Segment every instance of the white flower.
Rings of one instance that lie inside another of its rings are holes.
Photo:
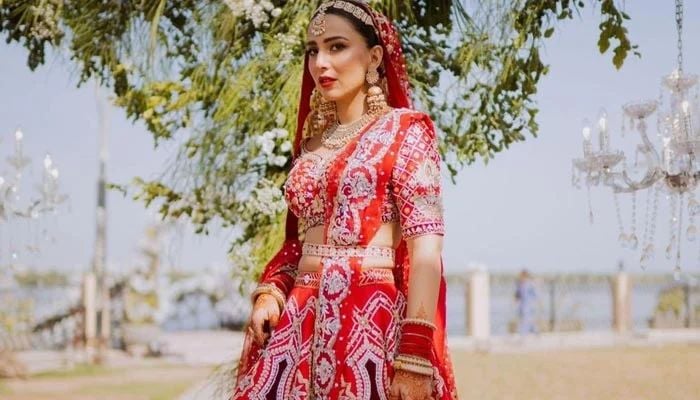
[[[244,15],[245,12],[242,1],[238,0],[224,0],[224,3],[231,9],[232,13],[235,17],[239,17],[243,15]]]
[[[288,140],[287,140],[280,145],[280,151],[284,152],[282,153],[287,153],[291,151],[292,149],[292,143]]]
[[[286,120],[286,118],[284,114],[282,113],[277,113],[276,115],[275,122],[277,126],[282,126]]]
[[[32,6],[29,7],[29,11],[33,14],[33,19],[34,23],[31,25],[30,34],[38,40],[54,40],[60,33],[58,26],[58,18],[57,7],[60,7],[49,0],[41,0],[38,5]]]
[[[260,146],[262,153],[268,156],[272,155],[275,145],[274,138],[274,134],[269,131],[264,133],[260,136],[256,138],[256,143]]]
[[[262,152],[268,156],[273,154],[273,151],[275,146],[275,142],[271,140],[266,140],[261,147]]]
[[[286,204],[283,198],[283,193],[278,187],[274,186],[272,182],[266,179],[262,179],[254,191],[253,196],[250,202],[250,206],[253,211],[261,213],[265,215],[274,216],[281,212],[286,208]]]
[[[275,35],[275,41],[280,44],[279,63],[277,67],[277,71],[282,71],[287,64],[295,58],[295,47],[299,41],[299,32],[296,31],[292,31],[287,34],[279,33]]]
[[[270,18],[278,18],[282,11],[280,8],[275,8],[272,2],[268,0],[263,0],[259,1],[253,0],[224,0],[224,3],[231,9],[232,13],[235,17],[242,17],[251,21],[256,28],[264,27],[268,27]]]
[[[270,140],[275,139],[276,135],[277,134],[273,131],[275,130],[271,130],[263,133],[262,136],[266,139]]]
[[[272,130],[276,138],[287,138],[289,135],[288,131],[286,129],[280,128],[276,128]]]
[[[287,161],[287,157],[283,156],[275,156],[272,162],[275,165],[281,167],[285,165]]]

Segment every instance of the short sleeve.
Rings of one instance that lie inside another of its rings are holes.
[[[399,212],[402,234],[405,239],[427,234],[435,234],[444,235],[444,227],[440,167],[440,157],[437,147],[437,142],[433,128],[423,120],[414,120],[408,126],[398,152],[392,172],[392,192]]]

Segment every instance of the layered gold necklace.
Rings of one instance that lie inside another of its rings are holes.
[[[361,118],[351,123],[344,125],[339,124],[337,120],[322,134],[321,142],[324,147],[335,150],[344,146],[349,142],[366,126],[372,121],[373,121],[376,116],[370,113],[365,113]]]

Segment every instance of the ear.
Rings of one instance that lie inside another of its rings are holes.
[[[369,67],[372,69],[378,69],[382,62],[383,58],[383,49],[380,45],[376,45],[369,50],[370,54],[370,60]]]

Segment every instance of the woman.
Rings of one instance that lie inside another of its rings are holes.
[[[528,270],[525,269],[520,272],[516,285],[515,298],[518,304],[518,333],[524,335],[537,333],[535,317],[536,309],[536,301],[537,297],[536,290],[532,277]]]
[[[284,189],[289,208],[285,244],[267,266],[253,295],[254,306],[238,373],[233,399],[456,399],[456,392],[445,341],[445,284],[442,274],[441,254],[443,229],[439,165],[440,161],[432,122],[427,115],[411,110],[405,64],[397,33],[387,18],[357,1],[327,1],[316,10],[309,25],[295,150],[297,155]]]

